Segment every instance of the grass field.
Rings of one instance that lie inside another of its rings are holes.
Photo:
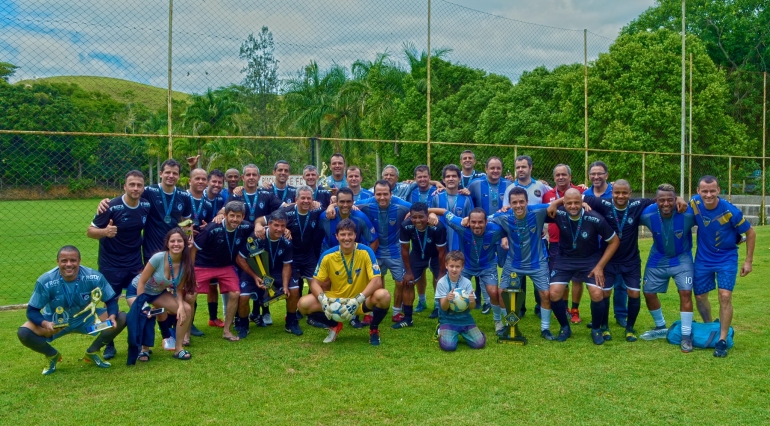
[[[73,83],[88,91],[98,91],[109,95],[117,101],[126,103],[130,102],[143,104],[153,111],[166,108],[167,102],[167,89],[152,86],[136,82],[114,78],[90,76],[57,76],[32,80],[25,80],[15,83],[19,85],[33,84],[42,82],[55,83]],[[187,101],[191,96],[186,93],[173,91],[173,98],[178,101]]]
[[[715,359],[709,349],[686,354],[664,341],[626,343],[621,337],[621,327],[611,325],[615,339],[599,347],[593,345],[585,325],[574,326],[574,337],[565,343],[547,342],[539,338],[539,321],[529,312],[522,321],[522,331],[530,340],[529,346],[499,345],[490,338],[487,348],[476,352],[463,345],[454,353],[443,353],[431,339],[435,324],[426,312],[416,315],[414,328],[391,331],[389,319],[383,325],[381,347],[369,347],[366,330],[344,329],[336,343],[326,345],[321,342],[326,332],[302,324],[305,335],[297,338],[282,331],[283,302],[273,307],[274,327],[256,329],[242,342],[229,343],[221,339],[221,330],[206,327],[205,298],[196,323],[207,336],[192,339],[193,360],[181,363],[157,348],[150,363],[125,367],[125,333],[119,337],[118,354],[111,369],[102,370],[78,360],[91,340],[84,336],[69,336],[54,343],[65,357],[54,376],[42,377],[43,357],[23,348],[14,334],[25,318],[23,310],[0,312],[0,341],[5,342],[2,367],[6,381],[0,385],[0,424],[94,424],[98,423],[185,424],[422,424],[427,425],[450,424],[769,424],[770,326],[766,320],[765,274],[770,273],[770,254],[766,243],[770,228],[759,228],[753,274],[739,280],[734,300],[736,344],[726,359]],[[26,267],[4,260],[2,290],[11,284],[28,299],[35,277],[54,266],[55,248],[68,241],[83,249],[85,265],[95,265],[97,242],[87,240],[84,233],[96,204],[94,200],[20,204],[0,203],[0,209],[13,234],[0,238],[0,250],[8,257],[21,250]],[[28,213],[60,210],[68,221],[44,223],[37,232]],[[678,319],[678,301],[674,291],[661,298],[668,324]],[[488,338],[493,333],[492,317],[473,313]],[[652,319],[644,306],[636,327],[640,332],[652,327]],[[586,294],[582,306],[584,323],[590,319]],[[651,241],[641,241],[644,258]]]

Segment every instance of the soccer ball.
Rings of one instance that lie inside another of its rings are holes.
[[[347,310],[346,303],[347,299],[337,298],[330,301],[327,311],[331,314],[331,319],[338,322],[344,322],[343,315],[347,314]]]
[[[451,310],[455,312],[462,312],[468,309],[470,302],[467,292],[455,289],[453,292],[455,297],[449,303]]]

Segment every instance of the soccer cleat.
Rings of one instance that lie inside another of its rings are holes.
[[[491,309],[491,304],[487,303],[484,303],[482,306],[482,311],[481,313],[485,315],[490,313]]]
[[[328,326],[322,323],[317,321],[310,317],[307,317],[306,322],[309,325],[318,328],[324,329],[328,329]]]
[[[322,341],[325,343],[330,343],[334,342],[337,338],[337,337],[343,328],[343,324],[342,322],[338,322],[336,326],[332,327],[330,327],[328,333],[327,337]]]
[[[107,360],[114,358],[116,355],[116,349],[113,342],[110,342],[105,348],[103,352],[103,357],[106,361]]]
[[[580,324],[582,321],[580,317],[579,309],[577,308],[573,308],[569,310],[568,310],[570,321],[573,324]]]
[[[57,352],[54,356],[50,357],[46,357],[46,359],[49,363],[47,368],[43,369],[42,374],[44,375],[48,375],[53,374],[56,370],[57,363],[62,361],[62,357],[60,353]]]
[[[392,318],[392,322],[397,323],[403,321],[404,317],[404,314],[400,312],[398,313],[393,315]]]
[[[365,325],[370,325],[373,320],[373,316],[372,315],[367,313],[367,315],[366,313],[362,322]]]
[[[612,340],[612,336],[610,331],[609,328],[602,327],[600,329],[602,333],[602,336],[605,341],[609,341]]]
[[[220,319],[218,318],[214,320],[209,320],[208,323],[209,327],[213,327],[224,328],[224,322]]]
[[[653,340],[665,338],[668,332],[668,328],[664,326],[660,326],[650,330],[649,330],[641,334],[640,338],[643,340]]]
[[[606,341],[603,337],[601,329],[592,329],[591,334],[592,339],[594,344],[597,345],[601,345]]]
[[[545,340],[552,341],[556,339],[550,331],[550,330],[545,329],[547,330],[541,330],[541,335]]]
[[[249,328],[248,321],[246,321],[245,324],[241,324],[240,326],[236,328],[239,339],[243,339],[247,337],[249,333]]]
[[[353,328],[358,329],[364,328],[366,325],[361,321],[360,320],[358,316],[355,316],[354,318],[350,320],[350,324]]]
[[[300,327],[297,323],[295,323],[290,325],[286,325],[285,330],[288,333],[294,334],[295,336],[299,336],[303,335],[303,332]]]
[[[427,307],[426,303],[422,301],[418,301],[418,302],[417,306],[414,309],[414,313],[419,313],[424,311],[428,308]]]
[[[727,356],[728,352],[727,344],[725,340],[721,339],[716,343],[715,348],[713,355],[714,357],[718,357],[723,358]]]
[[[85,356],[83,360],[88,363],[93,363],[97,366],[101,368],[108,368],[112,365],[103,359],[99,353],[97,352],[92,353],[86,352]]]
[[[197,337],[203,337],[204,335],[204,333],[197,328],[194,324],[191,324],[190,333],[190,335]]]
[[[437,319],[439,314],[438,313],[438,308],[434,308],[429,316],[429,319]]]
[[[410,318],[409,320],[405,319],[393,325],[392,326],[393,329],[399,329],[413,326],[413,322]]]
[[[570,336],[571,338],[571,329],[569,325],[560,328],[560,330],[559,335],[554,339],[557,341],[562,342],[566,341]]]
[[[305,317],[298,311],[296,311],[296,317],[299,321],[299,319],[303,319]]]
[[[260,320],[261,316],[259,315],[255,315],[254,313],[250,313],[248,316],[248,319],[253,322],[257,324]]]
[[[622,317],[615,318],[618,325],[624,328],[627,327],[627,319]]]
[[[494,321],[495,329],[495,333],[499,335],[501,334],[505,327],[502,321],[498,320],[499,321]]]
[[[684,353],[689,353],[693,351],[693,347],[692,336],[691,334],[689,335],[683,335],[681,339],[680,346],[681,351]]]
[[[168,337],[170,338],[163,339],[162,343],[164,351],[173,351],[175,350],[176,340],[174,337]]]
[[[380,344],[380,339],[379,330],[377,329],[370,329],[370,337],[369,339],[370,345],[375,346],[379,346]]]
[[[634,330],[632,329],[626,329],[626,331],[625,338],[627,342],[635,342],[637,341],[637,337]]]
[[[273,325],[273,321],[270,313],[266,313],[262,315],[262,322],[267,326]]]

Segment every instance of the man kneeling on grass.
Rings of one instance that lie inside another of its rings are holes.
[[[370,344],[376,346],[380,345],[379,325],[387,314],[391,299],[390,294],[383,286],[380,270],[373,251],[365,245],[356,243],[356,225],[351,219],[344,219],[338,223],[335,233],[340,245],[323,253],[314,273],[310,286],[311,293],[302,297],[298,304],[299,311],[310,318],[327,326],[329,331],[324,343],[334,342],[343,327],[343,323],[332,320],[328,307],[335,298],[349,299],[346,304],[347,310],[344,320],[350,320],[355,315],[362,315],[371,312],[373,317],[370,326]]]
[[[479,329],[469,311],[475,308],[476,300],[470,280],[462,276],[465,260],[463,253],[459,251],[450,251],[445,258],[447,274],[438,281],[435,295],[436,305],[440,306],[439,315],[440,325],[438,329],[439,343],[440,348],[445,351],[454,351],[457,347],[460,335],[472,349],[480,349],[485,347],[486,337]],[[456,291],[468,296],[469,302],[464,310],[456,311],[451,303],[457,296]]]

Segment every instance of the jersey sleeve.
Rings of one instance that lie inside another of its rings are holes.
[[[191,196],[188,195],[184,197],[183,198],[181,216],[186,219],[191,217],[192,215],[192,200]]]
[[[366,262],[366,271],[368,280],[381,276],[380,269],[373,251],[367,246],[362,247],[365,251],[368,258]]]
[[[314,277],[313,278],[323,283],[329,278],[329,265],[331,261],[332,253],[333,252],[327,251],[323,256],[319,262],[314,273]]]
[[[401,223],[399,235],[400,235],[399,239],[401,244],[410,244],[411,240],[411,237],[410,233],[407,228],[409,222],[405,221]]]
[[[447,242],[447,234],[446,229],[440,222],[435,226],[436,232],[434,235],[434,242],[437,247],[441,247],[446,246]]]
[[[149,259],[148,263],[152,265],[155,270],[163,270],[164,261],[166,256],[165,257],[165,252],[161,251],[161,252],[156,253]]]
[[[735,228],[735,231],[741,234],[747,231],[751,228],[751,223],[743,217],[743,213],[740,208],[733,206],[735,205],[730,204],[730,209],[732,216],[730,219],[730,223],[732,223]]]
[[[203,250],[207,243],[209,238],[210,232],[209,233],[210,226],[206,226],[203,231],[198,233],[194,238],[194,243],[195,247],[199,250]]]
[[[582,201],[589,205],[590,208],[603,216],[604,216],[608,213],[607,208],[600,198],[591,195],[585,195]]]
[[[439,299],[444,298],[448,294],[449,288],[448,280],[444,277],[443,277],[438,281],[434,296],[435,299]]]
[[[36,281],[33,292],[28,303],[30,307],[31,306],[35,308],[42,309],[47,306],[50,301],[50,296],[44,285],[40,281]]]
[[[599,234],[603,240],[608,242],[614,238],[616,234],[607,221],[602,217],[601,217],[599,221],[598,230]]]
[[[291,243],[287,244],[284,249],[283,256],[282,254],[281,259],[284,264],[291,263],[293,262],[293,247]]]
[[[98,228],[102,229],[106,228],[109,223],[110,219],[112,219],[112,205],[107,210],[100,214],[96,214],[92,222],[92,225]]]
[[[362,214],[356,216],[360,217],[365,229],[363,232],[362,239],[369,245],[378,239],[378,234],[375,228],[369,219],[367,215],[363,214]]]
[[[459,232],[464,232],[465,228],[461,225],[462,219],[456,216],[450,212],[446,212],[444,216],[446,218],[448,226]]]

